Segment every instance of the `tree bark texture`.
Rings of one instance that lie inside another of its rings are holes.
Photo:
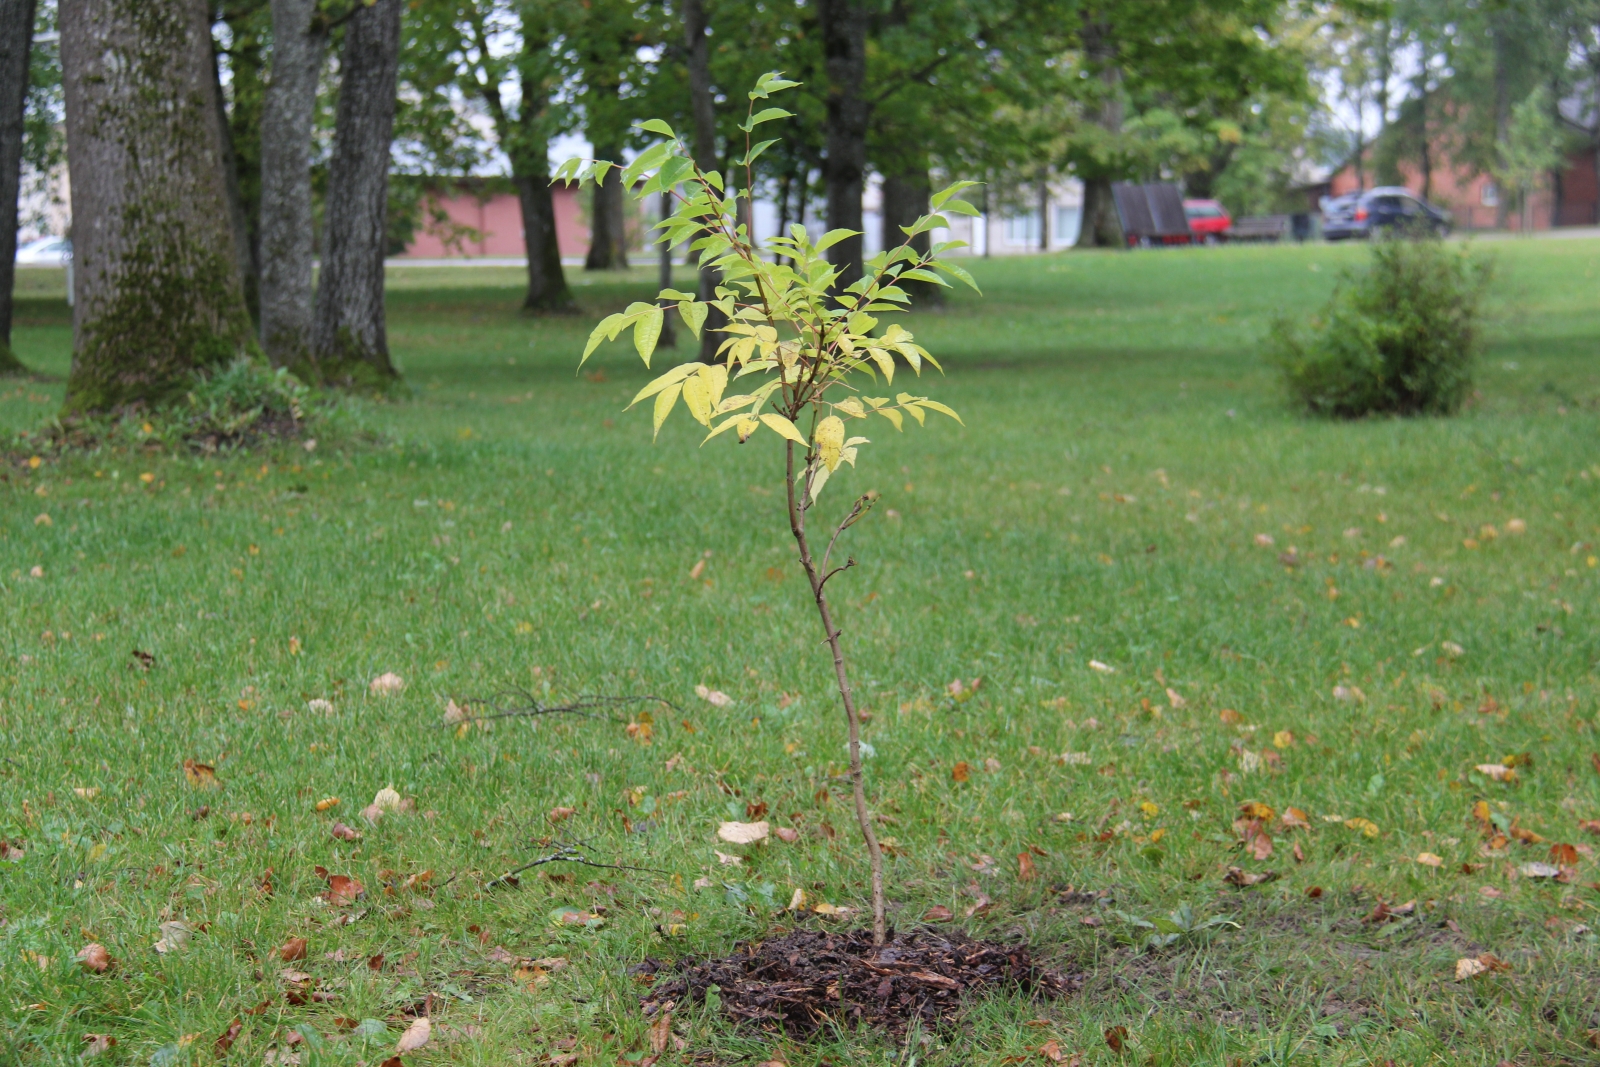
[[[36,0],[0,0],[0,375],[27,373],[27,369],[14,353],[10,345],[17,241],[17,216],[24,128],[24,114],[29,81],[29,66]]]
[[[273,59],[261,129],[260,298],[260,343],[274,366],[305,366],[311,361],[313,321],[313,266],[314,248],[311,149],[318,83],[327,48],[326,28],[317,13],[317,0],[272,0]]]
[[[709,67],[708,23],[703,0],[683,0],[686,60],[693,130],[693,155],[696,166],[703,172],[713,172],[718,166],[715,106]],[[720,331],[728,321],[719,309],[710,308],[700,338],[700,361],[708,363],[714,361],[717,349],[725,336]],[[697,295],[702,302],[715,299],[715,288],[720,282],[720,273],[708,265],[701,265],[698,272]]]
[[[221,133],[223,175],[228,207],[229,225],[233,235],[237,267],[247,308],[255,315],[258,308],[259,275],[256,262],[254,238],[240,179],[240,162],[224,99],[221,77],[220,52],[213,39],[212,68],[219,129]]]
[[[351,385],[382,386],[399,377],[387,350],[384,299],[384,265],[388,175],[395,112],[402,0],[380,0],[361,9],[348,21],[341,63],[341,80],[327,194],[321,276],[315,307],[314,336],[314,376],[323,381]]]
[[[1111,38],[1112,29],[1097,11],[1085,11],[1082,33],[1085,56],[1097,71],[1103,95],[1095,122],[1107,133],[1114,135],[1122,133],[1124,110],[1121,85],[1122,79],[1115,42]],[[1124,247],[1125,237],[1111,192],[1112,172],[1097,171],[1082,175],[1084,189],[1078,248]]]
[[[74,350],[65,403],[67,414],[111,411],[135,404],[160,402],[186,389],[196,372],[224,365],[253,348],[228,215],[206,0],[63,0],[59,9],[69,162],[74,176]]]
[[[818,0],[817,6],[828,85],[826,99],[824,183],[826,188],[828,229],[862,230],[862,203],[866,165],[866,141],[871,109],[865,95],[867,18],[863,0]],[[829,262],[839,269],[837,285],[841,291],[863,277],[864,245],[860,235],[844,239],[828,249]]]
[[[560,254],[547,162],[538,173],[515,175],[522,215],[525,247],[527,258],[528,283],[523,306],[527,311],[568,313],[576,311],[577,306],[566,280]]]
[[[910,228],[918,218],[930,212],[931,186],[925,156],[915,163],[904,166],[884,175],[881,188],[882,208],[881,248],[896,249],[907,240],[903,228]],[[930,282],[912,280],[896,283],[912,297],[914,305],[942,304],[942,287]],[[921,255],[929,251],[931,234],[925,231],[910,239],[911,246]]]
[[[592,190],[591,227],[591,241],[585,264],[585,270],[627,269],[624,191],[620,167],[608,171],[603,182],[595,183]],[[596,157],[602,159],[621,160],[621,146],[614,144],[596,145]]]

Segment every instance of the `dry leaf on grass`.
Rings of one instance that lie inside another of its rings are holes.
[[[1293,807],[1287,807],[1281,818],[1282,825],[1286,828],[1311,829],[1308,815],[1300,809]]]
[[[181,949],[191,937],[193,930],[185,921],[168,921],[160,924],[159,929],[160,935],[154,946],[157,953],[166,954]]]
[[[90,1058],[104,1054],[117,1044],[116,1039],[110,1035],[93,1033],[83,1035],[84,1048],[80,1055],[84,1058]]]
[[[1440,868],[1444,860],[1436,854],[1424,851],[1419,853],[1415,858],[1415,862],[1424,865],[1435,868]]]
[[[1223,881],[1228,884],[1240,887],[1249,887],[1273,881],[1279,877],[1278,871],[1266,871],[1257,873],[1247,872],[1237,866],[1228,866]]]
[[[330,835],[336,839],[347,841],[357,841],[361,839],[362,834],[342,822],[336,821],[330,829]]]
[[[769,835],[770,827],[768,821],[760,821],[751,823],[730,821],[720,823],[717,835],[722,840],[735,844],[751,844],[763,840]]]
[[[786,843],[796,843],[799,839],[799,831],[791,827],[778,827],[773,830],[773,834]]]
[[[75,958],[85,970],[95,973],[103,973],[111,966],[112,960],[106,948],[98,942],[86,945],[76,954]]]
[[[214,767],[198,762],[191,758],[184,761],[183,768],[186,780],[194,788],[212,789],[217,788],[221,785],[216,776]]]
[[[576,814],[576,809],[572,807],[559,806],[550,810],[547,815],[548,822],[557,823],[565,820]]]
[[[1474,958],[1468,957],[1458,959],[1455,968],[1455,977],[1457,981],[1465,981],[1488,972],[1511,969],[1509,964],[1490,953],[1486,953]]]
[[[1554,878],[1560,876],[1562,872],[1560,867],[1552,864],[1534,861],[1518,866],[1518,871],[1522,876],[1535,879]]]
[[[1511,782],[1516,780],[1516,775],[1514,769],[1503,764],[1478,764],[1474,769],[1495,781],[1504,782]]]
[[[658,1055],[666,1051],[671,1043],[671,1029],[672,1015],[671,1011],[663,1011],[658,1017],[648,1028],[648,1038],[652,1052]]]
[[[283,962],[291,962],[306,959],[308,943],[305,937],[294,937],[286,941],[276,952]]]
[[[732,698],[727,694],[718,690],[714,690],[702,684],[695,687],[695,692],[698,697],[717,707],[727,707],[733,702]]]
[[[1129,1033],[1126,1026],[1119,1025],[1104,1030],[1104,1039],[1113,1052],[1121,1053],[1128,1042]]]
[[[372,679],[369,685],[369,693],[376,696],[396,694],[405,688],[405,683],[402,677],[392,672],[387,672]]]
[[[951,909],[943,905],[936,905],[929,908],[923,915],[923,922],[947,922],[952,920],[954,916]]]
[[[225,1056],[237,1040],[242,1032],[242,1020],[235,1018],[224,1033],[218,1036],[213,1045],[214,1054],[219,1058]]]
[[[397,1043],[396,1048],[396,1054],[401,1055],[417,1050],[427,1044],[431,1036],[432,1026],[430,1020],[426,1017],[419,1017],[410,1024]]]

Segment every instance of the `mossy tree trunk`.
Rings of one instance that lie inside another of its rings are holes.
[[[399,378],[387,350],[384,299],[384,272],[388,175],[395,114],[402,0],[378,0],[349,19],[341,59],[341,79],[326,204],[321,276],[315,305],[313,377],[329,383],[382,388]]]
[[[261,127],[260,336],[262,346],[274,366],[301,366],[310,362],[313,321],[313,262],[314,250],[311,151],[318,81],[327,49],[327,28],[317,9],[317,0],[272,0],[273,58]]]
[[[74,351],[65,404],[67,414],[111,411],[132,405],[158,403],[184,390],[196,371],[223,365],[251,349],[250,322],[243,298],[228,210],[206,0],[61,0],[59,10],[69,163],[74,177]]]
[[[10,345],[17,238],[17,210],[24,128],[24,113],[29,80],[29,66],[36,0],[0,0],[0,376],[28,373],[27,368],[14,353]]]

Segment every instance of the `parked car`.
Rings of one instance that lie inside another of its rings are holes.
[[[1439,235],[1449,232],[1452,221],[1447,211],[1428,202],[1404,187],[1378,187],[1327,199],[1323,203],[1323,234],[1328,241],[1369,237],[1377,232],[1401,230]]]
[[[51,267],[65,267],[72,256],[72,246],[70,239],[55,237],[46,237],[28,243],[18,248],[15,261],[18,266]]]
[[[1232,224],[1232,219],[1226,210],[1218,201],[1211,199],[1185,199],[1183,203],[1183,209],[1195,238],[1207,244],[1214,244],[1222,240]]]

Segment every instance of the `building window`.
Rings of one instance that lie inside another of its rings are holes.
[[[1499,192],[1497,184],[1491,181],[1485,181],[1481,187],[1480,192],[1480,201],[1483,206],[1490,207],[1497,207],[1499,203]]]
[[[1039,216],[1035,211],[1023,215],[1006,217],[1006,242],[1011,245],[1028,245],[1037,244],[1039,240]]]
[[[1076,206],[1057,206],[1054,210],[1054,225],[1051,237],[1054,245],[1074,245],[1078,239],[1081,221],[1081,208]]]

